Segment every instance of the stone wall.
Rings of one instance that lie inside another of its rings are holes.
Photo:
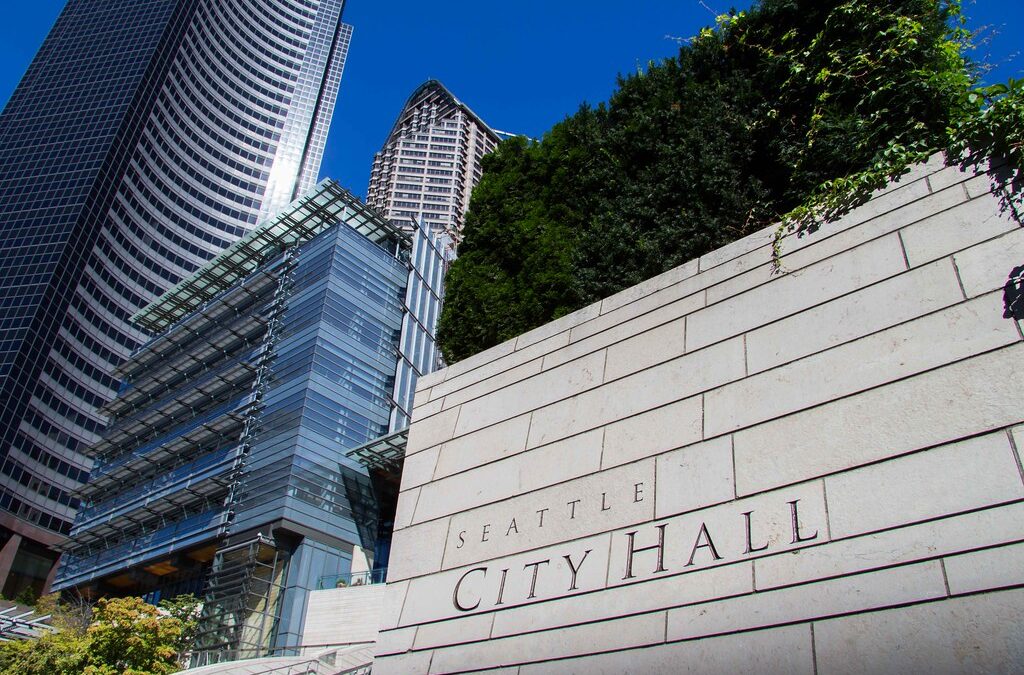
[[[1019,452],[1024,446],[1024,355],[1020,323],[1005,309],[1003,288],[1013,268],[1024,263],[1024,231],[1000,208],[988,178],[931,161],[841,220],[809,236],[786,238],[783,275],[771,275],[769,230],[765,230],[420,380],[402,485],[375,673],[451,672],[505,668],[517,673],[720,672],[979,672],[1020,669],[1024,663],[1024,491]]]

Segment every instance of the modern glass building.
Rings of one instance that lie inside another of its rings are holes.
[[[459,240],[472,189],[477,185],[482,175],[481,158],[494,150],[501,137],[509,134],[494,130],[438,81],[429,80],[415,90],[401,111],[382,149],[375,155],[366,202],[393,220],[411,224],[413,219],[425,226],[446,232],[456,244]]]
[[[139,327],[157,334],[116,370],[123,381],[116,399],[103,410],[114,420],[102,439],[89,450],[97,460],[55,584],[57,590],[75,589],[87,596],[136,594],[152,601],[190,591],[206,599],[199,653],[221,660],[259,656],[299,643],[307,595],[323,578],[378,569],[387,564],[396,475],[387,451],[400,447],[417,375],[433,368],[433,332],[444,247],[437,237],[398,228],[329,180],[250,233],[134,316]]]
[[[167,289],[187,277],[265,218],[314,186],[352,29],[340,23],[343,0],[70,0],[0,116],[0,592],[10,597],[29,587],[39,592],[49,585],[57,554],[48,548],[69,533],[79,501],[75,494],[92,467],[82,449],[97,441],[106,420],[98,409],[115,394],[119,382],[109,374],[148,337],[128,318]]]

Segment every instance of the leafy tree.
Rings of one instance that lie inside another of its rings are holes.
[[[189,646],[195,630],[196,600],[189,595],[164,604],[163,610],[134,597],[99,600],[93,608],[91,620],[86,627],[74,619],[78,614],[73,608],[66,612],[68,619],[55,622],[56,631],[34,640],[0,643],[0,675],[165,675],[179,670],[178,655]]]
[[[976,90],[964,52],[969,40],[957,0],[762,0],[748,11],[726,15],[681,47],[678,55],[620,79],[607,104],[584,106],[532,144],[517,138],[505,142],[484,162],[485,175],[472,196],[459,258],[450,270],[438,338],[448,362],[456,361],[771,224],[781,222],[778,240],[788,231],[813,229],[867,199],[871,192],[942,148],[958,158],[966,146],[1008,159],[1019,184],[1024,128],[1024,85]]]

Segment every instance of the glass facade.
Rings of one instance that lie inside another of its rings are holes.
[[[118,389],[111,371],[149,337],[129,318],[169,287],[188,277],[268,214],[280,209],[315,182],[352,29],[339,22],[344,0],[70,0],[0,116],[0,428],[0,537],[15,549],[0,557],[0,591],[10,596],[28,585],[41,592],[48,583],[53,566],[39,565],[37,551],[23,542],[54,545],[70,532],[82,485],[93,463],[82,450],[97,441],[107,419],[98,410]]]
[[[123,381],[116,399],[104,409],[114,420],[104,436],[89,449],[98,459],[54,587],[59,590],[74,588],[85,594],[140,594],[153,599],[190,590],[207,598],[199,651],[229,657],[256,656],[300,642],[306,594],[326,575],[350,574],[354,554],[383,566],[381,491],[370,469],[348,453],[405,423],[410,400],[396,401],[399,380],[410,385],[434,363],[432,336],[439,300],[431,285],[440,282],[443,246],[434,238],[411,235],[379,216],[333,182],[329,181],[250,233],[133,317],[138,323],[160,333],[117,369]]]

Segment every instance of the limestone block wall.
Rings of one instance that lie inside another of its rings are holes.
[[[1004,287],[1013,268],[1024,263],[1024,232],[991,193],[989,177],[946,167],[937,159],[918,168],[839,222],[785,241],[784,276],[770,273],[770,230],[762,231],[420,380],[398,508],[375,674],[496,670],[513,673],[726,672],[985,672],[1020,669],[1024,660],[1024,496],[1020,453],[1024,448],[1024,350],[1020,323],[1004,305]]]
[[[377,640],[385,588],[380,584],[317,590],[310,592],[304,620],[304,629],[301,644],[309,646],[313,652],[325,646],[330,646],[373,642]]]

